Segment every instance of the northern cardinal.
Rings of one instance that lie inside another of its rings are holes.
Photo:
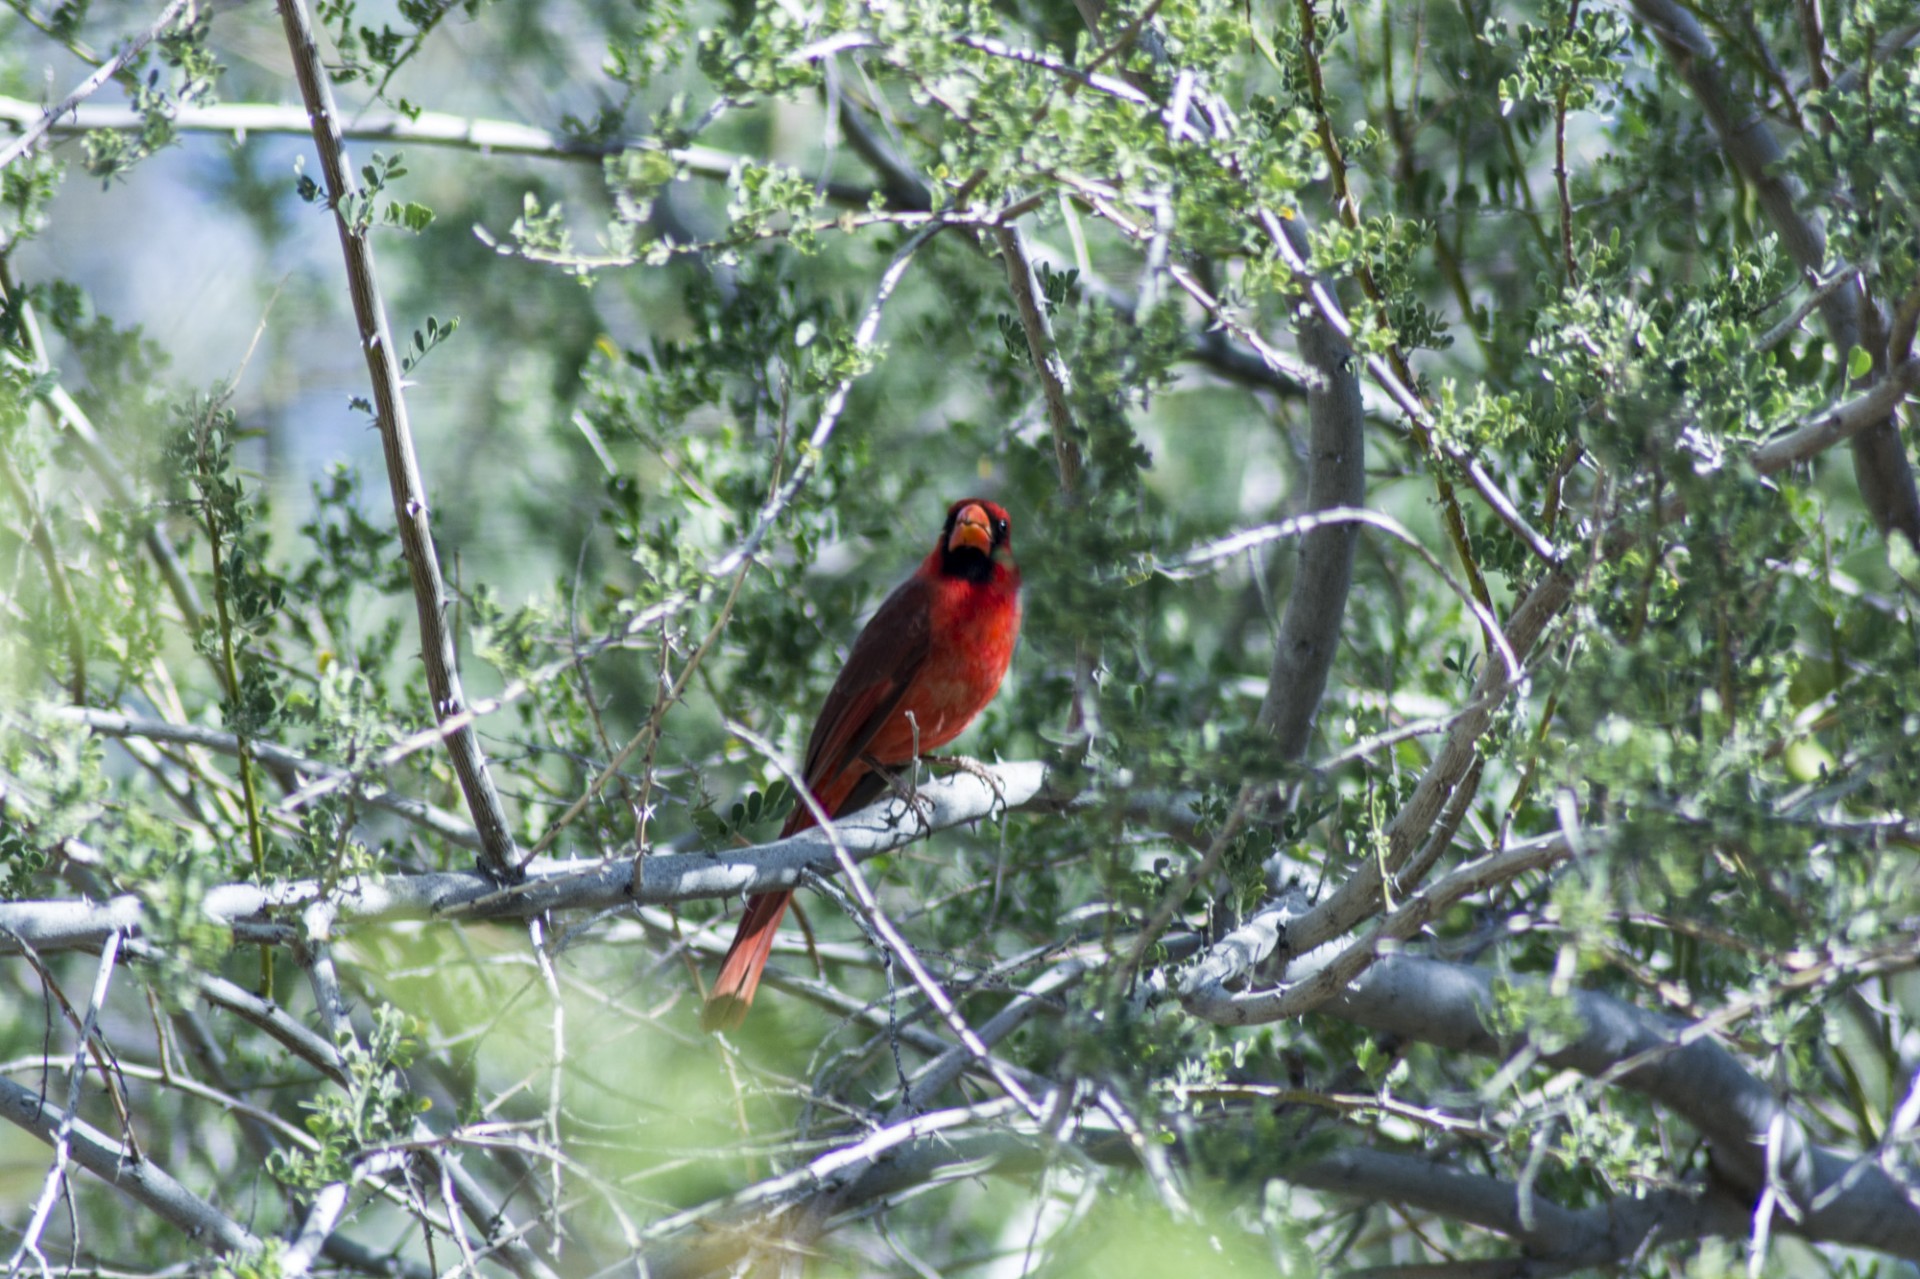
[[[821,809],[833,817],[853,812],[877,799],[889,787],[889,772],[953,741],[994,697],[1009,666],[1021,621],[1020,573],[1013,561],[1007,512],[993,501],[971,497],[951,504],[936,545],[913,574],[887,597],[855,642],[819,714],[808,743],[803,779]],[[705,1030],[734,1029],[744,1020],[792,893],[788,890],[752,896],[701,1015]],[[812,810],[802,800],[784,824],[782,839],[816,824]]]

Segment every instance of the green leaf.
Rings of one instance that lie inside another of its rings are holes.
[[[415,202],[390,202],[385,207],[383,215],[385,224],[395,226],[416,234],[425,230],[434,221],[435,213],[429,206]]]

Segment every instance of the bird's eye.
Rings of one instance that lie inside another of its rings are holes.
[[[992,524],[992,532],[996,541],[1004,540],[1008,534],[1009,528],[1007,520],[1003,519],[995,519]]]

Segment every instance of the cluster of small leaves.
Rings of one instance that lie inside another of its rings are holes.
[[[120,78],[142,123],[136,133],[94,129],[86,135],[83,146],[84,169],[107,185],[176,139],[173,116],[182,107],[210,102],[214,97],[221,68],[208,40],[212,12],[194,10],[192,20],[162,33],[153,43],[169,71],[146,66],[151,59],[144,55],[122,72]]]
[[[859,20],[859,8],[842,0],[829,0],[807,5],[755,5],[733,0],[724,25],[707,29],[697,36],[697,66],[720,97],[733,100],[789,94],[817,86],[824,76],[818,60],[805,54],[809,45],[833,35],[850,32]]]
[[[430,314],[426,319],[424,329],[414,329],[407,350],[402,355],[401,365],[403,374],[411,374],[428,353],[450,338],[459,329],[459,316],[452,317],[444,323]]]
[[[6,220],[0,227],[9,243],[16,243],[32,238],[46,226],[48,206],[64,175],[64,165],[45,152],[33,152],[19,158],[0,172],[0,210],[5,210]]]
[[[234,452],[242,433],[223,396],[190,398],[176,408],[174,431],[164,455],[177,501],[194,513],[212,548],[216,609],[205,617],[195,643],[204,655],[225,667],[232,681],[224,706],[227,725],[241,737],[262,737],[275,728],[282,699],[282,678],[266,656],[286,598],[284,581],[266,562],[269,542],[259,496],[237,469]]]
[[[1499,81],[1499,100],[1508,109],[1521,104],[1540,104],[1570,111],[1611,108],[1614,89],[1624,77],[1628,64],[1626,52],[1631,32],[1626,19],[1617,11],[1597,5],[1580,5],[1577,0],[1551,0],[1540,8],[1539,20],[1511,24],[1503,19],[1489,19],[1484,28],[1484,40],[1492,47],[1515,50],[1515,69]]]
[[[354,234],[364,234],[378,220],[383,225],[418,234],[430,226],[435,216],[431,208],[418,202],[389,200],[383,204],[380,198],[390,184],[407,175],[408,171],[403,162],[404,152],[395,152],[390,156],[376,150],[360,172],[362,185],[358,190],[346,193],[338,202],[338,214]],[[309,204],[325,203],[327,195],[318,182],[302,172],[296,179],[296,194]]]
[[[1912,191],[1920,180],[1920,145],[1914,144],[1911,123],[1920,107],[1920,53],[1910,42],[1888,43],[1887,34],[1911,19],[1895,5],[1868,2],[1844,7],[1830,34],[1830,54],[1836,67],[1857,68],[1860,73],[1826,90],[1810,91],[1802,103],[1810,125],[1818,129],[1822,144],[1795,148],[1787,163],[1816,190],[1843,189],[1849,198],[1834,202],[1834,216],[1828,224],[1828,250],[1836,261],[1861,264],[1876,290],[1907,297],[1920,262],[1920,246],[1913,237],[1910,201],[1898,193]]]
[[[794,807],[796,798],[790,784],[784,780],[777,780],[763,789],[750,789],[722,813],[717,807],[701,806],[694,808],[690,814],[696,830],[717,847],[736,837],[744,837],[766,824],[785,819]]]
[[[817,239],[809,219],[819,200],[813,183],[796,171],[785,166],[743,163],[728,177],[730,197],[727,208],[733,239],[743,241],[784,229],[786,242],[802,255],[814,251]]]
[[[271,1236],[264,1240],[262,1250],[250,1255],[230,1254],[217,1263],[211,1273],[213,1279],[282,1279],[286,1272],[289,1246],[285,1240]]]
[[[1546,420],[1582,421],[1582,440],[1600,456],[1630,472],[1652,465],[1683,484],[1689,475],[1715,478],[1729,463],[1729,447],[1763,438],[1812,402],[1804,378],[1791,377],[1784,363],[1756,345],[1757,332],[1786,295],[1787,275],[1774,249],[1768,245],[1734,256],[1727,272],[1700,288],[1657,292],[1629,274],[1604,269],[1541,309],[1530,351],[1551,391],[1539,410]]]
[[[616,220],[607,227],[604,236],[606,252],[598,257],[577,252],[562,203],[545,204],[537,193],[530,191],[523,195],[521,211],[508,231],[515,248],[501,251],[556,264],[586,287],[591,287],[600,268],[631,264],[638,241],[636,227],[628,220]],[[649,250],[649,262],[656,264],[671,255],[671,246],[658,240]]]
[[[1424,251],[1433,234],[1432,229],[1391,215],[1367,219],[1352,228],[1334,221],[1315,230],[1312,263],[1316,270],[1345,274],[1366,270],[1373,278],[1394,282],[1412,277],[1415,258]],[[1440,316],[1410,291],[1393,289],[1386,292],[1380,317],[1368,309],[1356,317],[1355,345],[1365,353],[1383,353],[1396,348],[1405,353],[1422,348],[1440,350],[1450,346],[1453,340]]]
[[[384,1003],[373,1010],[372,1024],[363,1046],[351,1034],[343,1034],[335,1044],[346,1079],[343,1088],[329,1089],[301,1104],[309,1112],[304,1126],[315,1143],[312,1148],[281,1147],[268,1162],[268,1170],[282,1185],[309,1194],[330,1183],[349,1179],[354,1161],[372,1148],[406,1138],[428,1105],[409,1084],[403,1073],[418,1053],[420,1026],[410,1015]]]
[[[663,149],[645,146],[625,148],[604,160],[603,171],[608,189],[614,196],[617,213],[622,220],[634,224],[643,224],[652,218],[656,196],[677,176],[677,167],[670,155]]]
[[[603,67],[608,77],[641,90],[684,53],[689,25],[685,0],[647,0],[642,4],[631,6],[625,15],[627,29],[610,41]]]
[[[342,85],[361,81],[371,85],[375,96],[384,100],[392,77],[419,52],[429,34],[456,9],[464,10],[470,18],[481,8],[481,0],[397,0],[397,15],[408,29],[397,29],[383,21],[378,29],[358,21],[358,0],[318,0],[315,14],[329,33],[338,61],[327,68],[331,79]],[[392,104],[409,118],[418,118],[421,108],[402,96]]]
[[[47,865],[50,859],[40,838],[4,813],[0,813],[0,900],[10,900],[30,896],[36,886],[36,878]]]

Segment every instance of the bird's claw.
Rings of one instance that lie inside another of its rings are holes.
[[[919,793],[909,767],[894,768],[883,765],[869,756],[866,760],[873,772],[884,778],[889,792],[904,803],[910,811],[918,816],[924,829],[931,832],[931,821],[935,808],[933,801]]]
[[[990,766],[969,756],[946,756],[930,755],[923,758],[931,764],[948,766],[956,771],[966,773],[979,779],[992,791],[999,806],[1004,809],[1006,805],[1006,796],[1000,779]]]

